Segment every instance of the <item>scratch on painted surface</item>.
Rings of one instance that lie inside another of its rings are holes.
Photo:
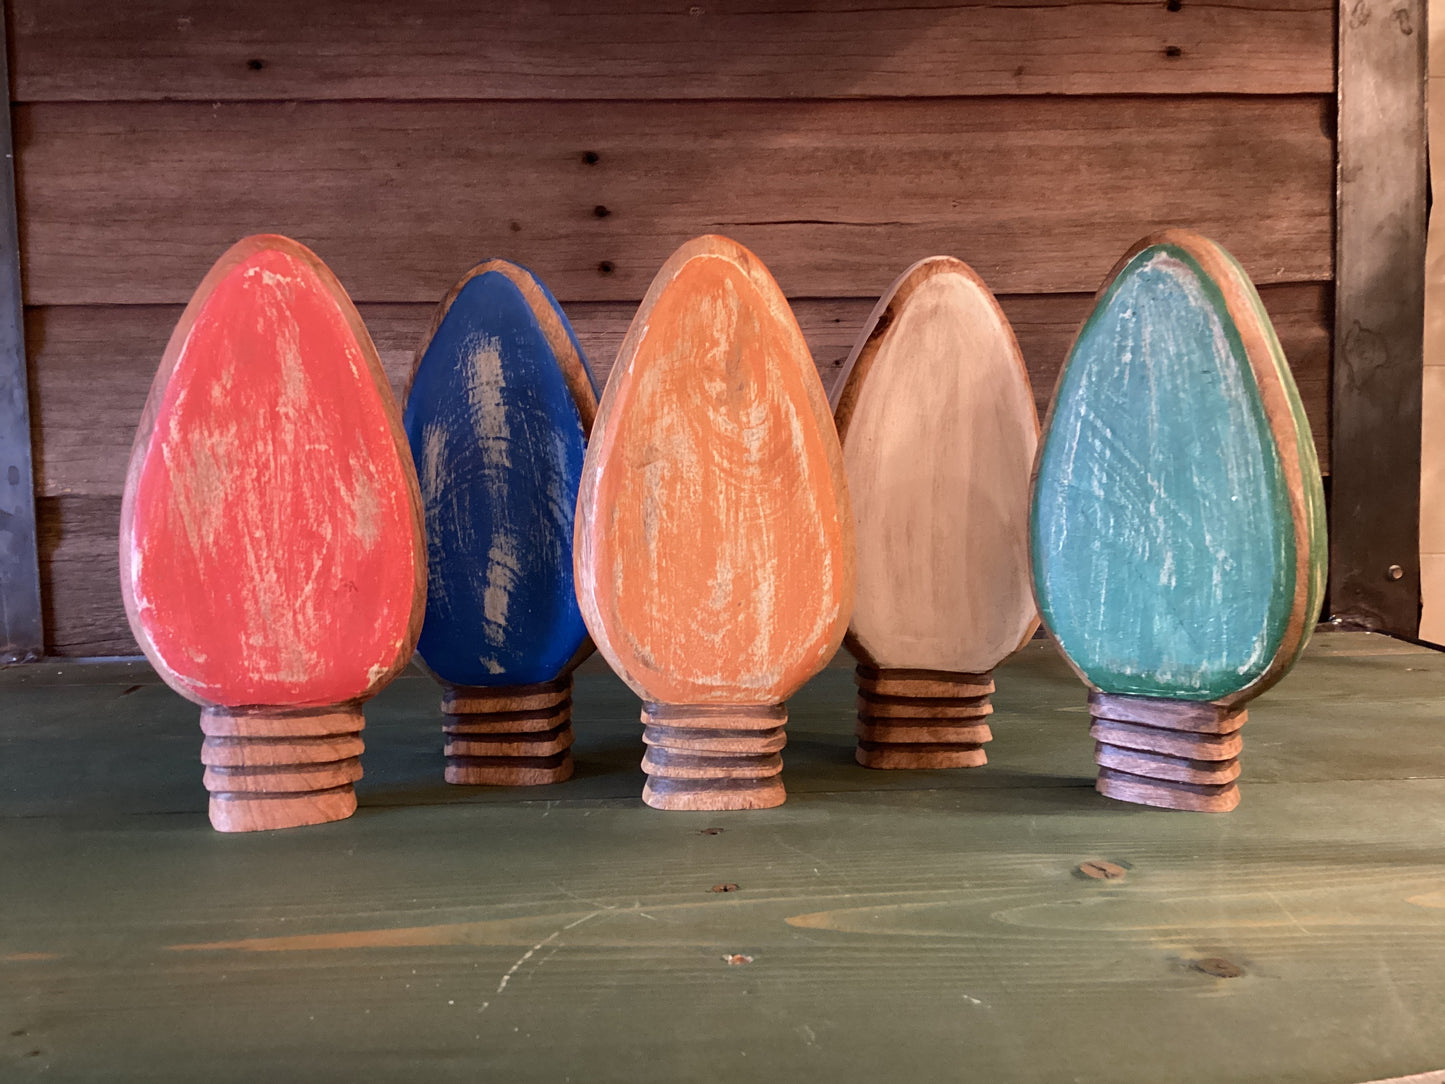
[[[851,561],[843,538],[852,531],[845,496],[831,474],[837,454],[831,423],[820,424],[813,407],[823,401],[807,351],[779,295],[778,306],[736,264],[713,256],[688,261],[652,301],[644,322],[634,327],[634,353],[614,374],[608,393],[615,414],[596,456],[597,487],[585,496],[606,520],[589,540],[591,568],[579,585],[601,615],[593,632],[600,649],[627,657],[621,668],[645,696],[674,703],[776,702],[799,686],[841,637],[840,612],[852,590]]]
[[[333,288],[290,252],[262,248],[217,282],[198,312],[161,397],[150,449],[135,483],[129,588],[144,637],[188,689],[221,705],[333,703],[362,697],[391,669],[406,640],[413,600],[414,533],[406,467],[396,452],[385,403]]]
[[[1181,250],[1158,245],[1140,253],[1117,277],[1081,332],[1064,373],[1039,468],[1033,516],[1035,577],[1045,619],[1070,657],[1094,684],[1108,692],[1209,700],[1243,689],[1268,667],[1283,636],[1293,592],[1293,538],[1286,483],[1249,362],[1217,289]]]
[[[496,993],[501,994],[506,988],[511,979],[530,958],[539,950],[554,941],[565,932],[576,927],[600,914],[600,911],[594,911],[560,928],[528,949],[509,969],[500,979]]]
[[[496,271],[470,277],[453,298],[420,358],[406,407],[405,426],[420,468],[429,557],[429,602],[419,648],[429,667],[444,680],[463,685],[520,684],[553,679],[586,637],[572,584],[571,538],[584,444],[580,415],[558,361],[529,304],[513,282]]]

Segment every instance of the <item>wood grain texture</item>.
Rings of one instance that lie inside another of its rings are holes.
[[[1247,720],[1248,710],[1194,702],[1107,694],[1093,691],[1089,698],[1092,737],[1096,740],[1095,759],[1100,768],[1096,789],[1105,796],[1134,803],[1199,812],[1227,812],[1238,806],[1241,794],[1235,781],[1240,774],[1241,728]]]
[[[1173,10],[1160,2],[1078,3],[833,4],[786,10],[763,2],[696,5],[647,12],[624,2],[462,7],[439,0],[411,3],[403,10],[382,0],[346,3],[218,2],[199,8],[182,0],[153,0],[100,11],[80,0],[19,0],[10,7],[15,56],[15,94],[18,100],[630,98],[774,98],[1136,93],[1330,93],[1333,88],[1333,6],[1324,0],[1192,1]]]
[[[443,700],[446,767],[444,777],[448,783],[470,785],[530,786],[562,782],[573,775],[571,711],[572,677],[570,669],[559,678],[545,682],[505,686],[449,687]]]
[[[873,668],[930,670],[963,676],[985,675],[1032,636],[1039,623],[1029,578],[1028,543],[1029,484],[1040,431],[1025,363],[1007,319],[982,280],[962,260],[932,256],[913,265],[896,280],[866,321],[832,395],[854,514],[857,551],[857,594],[846,643],[859,662]],[[986,760],[980,742],[971,734],[955,740],[872,723],[879,710],[869,697],[914,704],[922,715],[930,702],[872,679],[860,702],[859,762],[872,767],[974,767]],[[976,713],[973,694],[940,694],[969,718]],[[894,738],[908,748],[890,752]]]
[[[425,595],[425,558],[417,483],[393,398],[364,327],[339,284],[312,252],[285,238],[264,235],[243,240],[226,252],[198,287],[166,349],[138,428],[120,518],[120,585],[132,631],[156,670],[179,693],[235,721],[223,742],[238,751],[222,768],[256,768],[264,779],[241,789],[213,778],[212,822],[219,830],[241,831],[331,820],[354,809],[350,783],[311,788],[293,778],[299,765],[347,761],[360,754],[360,740],[328,751],[289,748],[342,707],[348,733],[361,729],[358,704],[384,686],[409,660],[417,638]]]
[[[31,360],[38,433],[35,455],[40,496],[119,496],[124,466],[154,363],[181,312],[181,306],[60,306],[27,309],[27,352]],[[1306,284],[1262,287],[1261,295],[1294,373],[1322,461],[1328,456],[1330,377],[1330,290],[1326,285]],[[1046,412],[1059,369],[1074,335],[1092,307],[1092,294],[1003,296],[998,298],[1026,359],[1039,413]],[[833,389],[874,302],[864,299],[801,299],[790,301],[826,389]],[[435,306],[418,304],[372,304],[359,307],[395,391],[403,397],[414,361],[416,344],[426,332]],[[600,386],[604,383],[637,306],[626,302],[569,303],[567,313]]]
[[[1427,0],[1401,0],[1388,10],[1353,0],[1338,19],[1338,135],[1336,339],[1334,420],[1337,442],[1347,453],[1331,491],[1336,513],[1332,526],[1331,609],[1350,625],[1412,638],[1419,636],[1421,615],[1422,433],[1424,426],[1424,336],[1428,215],[1433,201],[1427,149],[1432,142],[1427,106],[1427,84],[1441,72],[1428,64],[1428,38],[1438,38],[1441,16]],[[1438,499],[1425,499],[1426,522]]]
[[[1195,233],[1172,231],[1142,240],[1117,264],[1076,342],[1058,384],[1036,470],[1031,526],[1035,586],[1045,622],[1076,671],[1099,693],[1166,701],[1206,701],[1231,710],[1272,685],[1293,665],[1314,626],[1323,593],[1325,557],[1323,495],[1306,419],[1274,332],[1246,275],[1225,250]],[[1239,801],[1231,786],[1157,778],[1137,785],[1104,764],[1099,788],[1112,796],[1179,808],[1224,810]],[[1209,761],[1199,738],[1193,750],[1156,744],[1135,749]],[[1118,743],[1095,724],[1102,749]]]
[[[662,267],[635,318],[603,397],[584,466],[574,549],[579,604],[596,646],[625,682],[648,703],[649,725],[702,725],[663,723],[654,705],[737,720],[736,729],[775,729],[753,725],[759,706],[777,706],[826,663],[842,641],[854,592],[853,532],[841,455],[826,400],[800,331],[778,287],[757,257],[726,237],[704,236],[685,244]],[[696,785],[674,788],[677,777],[662,773],[648,801],[671,808],[694,808],[689,793],[728,775],[707,764]],[[661,742],[648,757],[661,764],[671,751]],[[726,728],[731,724],[711,718],[706,727]],[[757,765],[760,777],[776,774],[767,765]]]
[[[891,286],[865,324],[832,396],[854,515],[857,550],[857,592],[847,643],[861,661],[883,667],[986,673],[1030,638],[1039,621],[1029,582],[1027,530],[1030,474],[1040,432],[1025,364],[1007,320],[985,285],[964,262],[948,257],[931,257],[912,266]]]
[[[949,251],[967,258],[999,293],[1091,292],[1106,269],[1099,258],[1150,231],[1184,221],[1228,245],[1259,282],[1326,281],[1331,276],[1332,98],[1205,98],[1056,97],[838,102],[634,103],[136,103],[123,109],[82,103],[21,106],[15,113],[24,280],[29,304],[182,302],[214,252],[236,236],[266,228],[318,243],[359,301],[435,301],[479,250],[500,251],[541,272],[562,301],[638,299],[669,252],[700,230],[727,232],[765,257],[789,297],[880,296],[896,269],[924,252]]]
[[[995,689],[991,673],[967,674],[903,668],[885,669],[859,662],[854,675],[859,688],[856,760],[865,767],[887,769],[976,767],[987,762],[984,744],[993,738],[986,719],[994,710],[988,699]]]

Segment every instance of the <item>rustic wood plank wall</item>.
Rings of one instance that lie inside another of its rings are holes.
[[[698,232],[724,231],[756,250],[792,300],[828,384],[875,298],[916,257],[946,252],[970,261],[1000,294],[1019,335],[1042,404],[1093,290],[1132,240],[1167,224],[1197,227],[1231,248],[1262,287],[1327,457],[1334,180],[1334,5],[1332,0],[1020,0],[918,4],[810,0],[781,12],[760,0],[684,0],[640,16],[624,2],[462,5],[438,0],[221,0],[204,6],[178,0],[100,6],[88,0],[8,0],[12,98],[48,651],[61,656],[135,652],[118,597],[114,540],[125,459],[151,374],[182,304],[215,257],[241,235],[268,229],[293,235],[326,258],[359,303],[394,381],[400,380],[435,300],[476,260],[497,254],[528,264],[555,289],[603,375],[651,275],[675,246]]]

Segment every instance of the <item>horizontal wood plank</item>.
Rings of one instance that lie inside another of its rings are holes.
[[[1150,813],[1094,794],[1081,686],[1048,643],[1031,644],[999,671],[998,735],[987,768],[961,772],[868,772],[851,763],[855,690],[848,670],[825,672],[790,702],[786,806],[769,813],[662,817],[639,804],[637,699],[611,675],[584,675],[576,682],[576,777],[547,790],[448,786],[440,780],[438,689],[429,678],[401,678],[368,705],[360,814],[340,825],[242,840],[216,838],[205,823],[196,707],[128,667],[29,666],[4,672],[0,770],[0,965],[7,1080],[565,1080],[633,1084],[682,1081],[1070,1081],[1079,1084],[1372,1081],[1445,1064],[1445,940],[1442,936],[1445,749],[1437,739],[1445,655],[1321,657],[1335,635],[1319,636],[1293,676],[1250,711],[1242,807],[1225,819]]]
[[[36,498],[46,656],[139,655],[140,649],[129,629],[122,600],[119,577],[118,538],[121,500],[118,496],[99,498]]]
[[[400,4],[387,0],[228,0],[202,5],[176,0],[98,6],[88,0],[14,0],[10,9],[17,100],[512,99],[843,98],[898,96],[1142,93],[1330,93],[1333,87],[1333,0],[1190,0],[1173,6],[1158,0],[1013,0],[1007,3],[853,3],[796,6],[786,11],[764,1],[714,0],[646,12],[627,2],[491,5],[429,0]]]
[[[130,654],[138,651],[126,624],[119,591],[116,546],[120,492],[132,437],[154,367],[180,309],[173,306],[40,308],[28,312],[27,327],[39,432],[37,460],[41,490],[38,507],[48,655]],[[1323,463],[1328,470],[1330,347],[1330,289],[1314,284],[1265,287],[1262,293],[1300,386]],[[1040,410],[1045,409],[1064,355],[1093,298],[1088,295],[1002,297],[1026,357]],[[873,302],[869,299],[803,300],[793,302],[826,388],[830,389]],[[411,353],[430,321],[431,305],[364,305],[361,310],[398,392],[411,365]],[[600,379],[604,380],[635,308],[628,303],[569,304],[568,312]]]
[[[1260,283],[1330,279],[1333,185],[1332,98],[1293,96],[1262,98],[1021,98],[789,103],[444,103],[42,104],[15,110],[24,279],[29,304],[183,303],[214,259],[239,236],[264,231],[284,232],[317,249],[358,301],[431,301],[478,257],[503,254],[535,269],[564,301],[638,299],[669,252],[691,235],[721,231],[754,249],[790,296],[838,297],[880,295],[900,268],[933,251],[951,252],[969,261],[998,293],[1092,292],[1120,254],[1142,235],[1169,225],[1195,228],[1228,247]]]

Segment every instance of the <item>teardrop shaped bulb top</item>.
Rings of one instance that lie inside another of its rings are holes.
[[[223,255],[198,288],[173,335],[151,390],[133,450],[122,513],[121,548],[122,587],[133,632],[163,677],[179,691],[198,702],[227,706],[301,707],[339,704],[368,697],[406,664],[415,642],[426,585],[417,483],[394,399],[366,330],[337,280],[313,253],[287,238],[264,235],[244,239]]]
[[[966,264],[951,257],[932,257],[914,264],[896,280],[871,314],[835,388],[836,412],[856,529],[857,593],[847,643],[859,660],[874,666],[982,674],[992,669],[1031,637],[1039,622],[1029,579],[1027,523],[1031,473],[1040,430],[1027,370],[1009,322],[986,286]]]
[[[419,472],[428,544],[428,603],[418,650],[429,669],[444,681],[461,686],[512,686],[556,679],[587,640],[574,589],[572,553],[574,518],[586,439],[597,405],[592,376],[564,314],[539,280],[519,266],[498,260],[478,265],[448,294],[417,360],[403,420]]]
[[[1121,262],[1077,337],[1058,385],[1037,467],[1031,518],[1033,575],[1044,622],[1087,682],[1106,693],[1225,702],[1253,694],[1282,673],[1302,647],[1319,605],[1323,560],[1320,481],[1307,426],[1287,366],[1255,290],[1225,251],[1197,234],[1173,231],[1147,240]]]
[[[853,600],[853,535],[840,449],[816,369],[787,302],[759,259],[728,238],[706,236],[683,245],[658,273],[628,333],[604,395],[584,467],[577,528],[577,584],[583,616],[599,650],[644,700],[673,704],[776,704],[827,663],[841,641]]]

